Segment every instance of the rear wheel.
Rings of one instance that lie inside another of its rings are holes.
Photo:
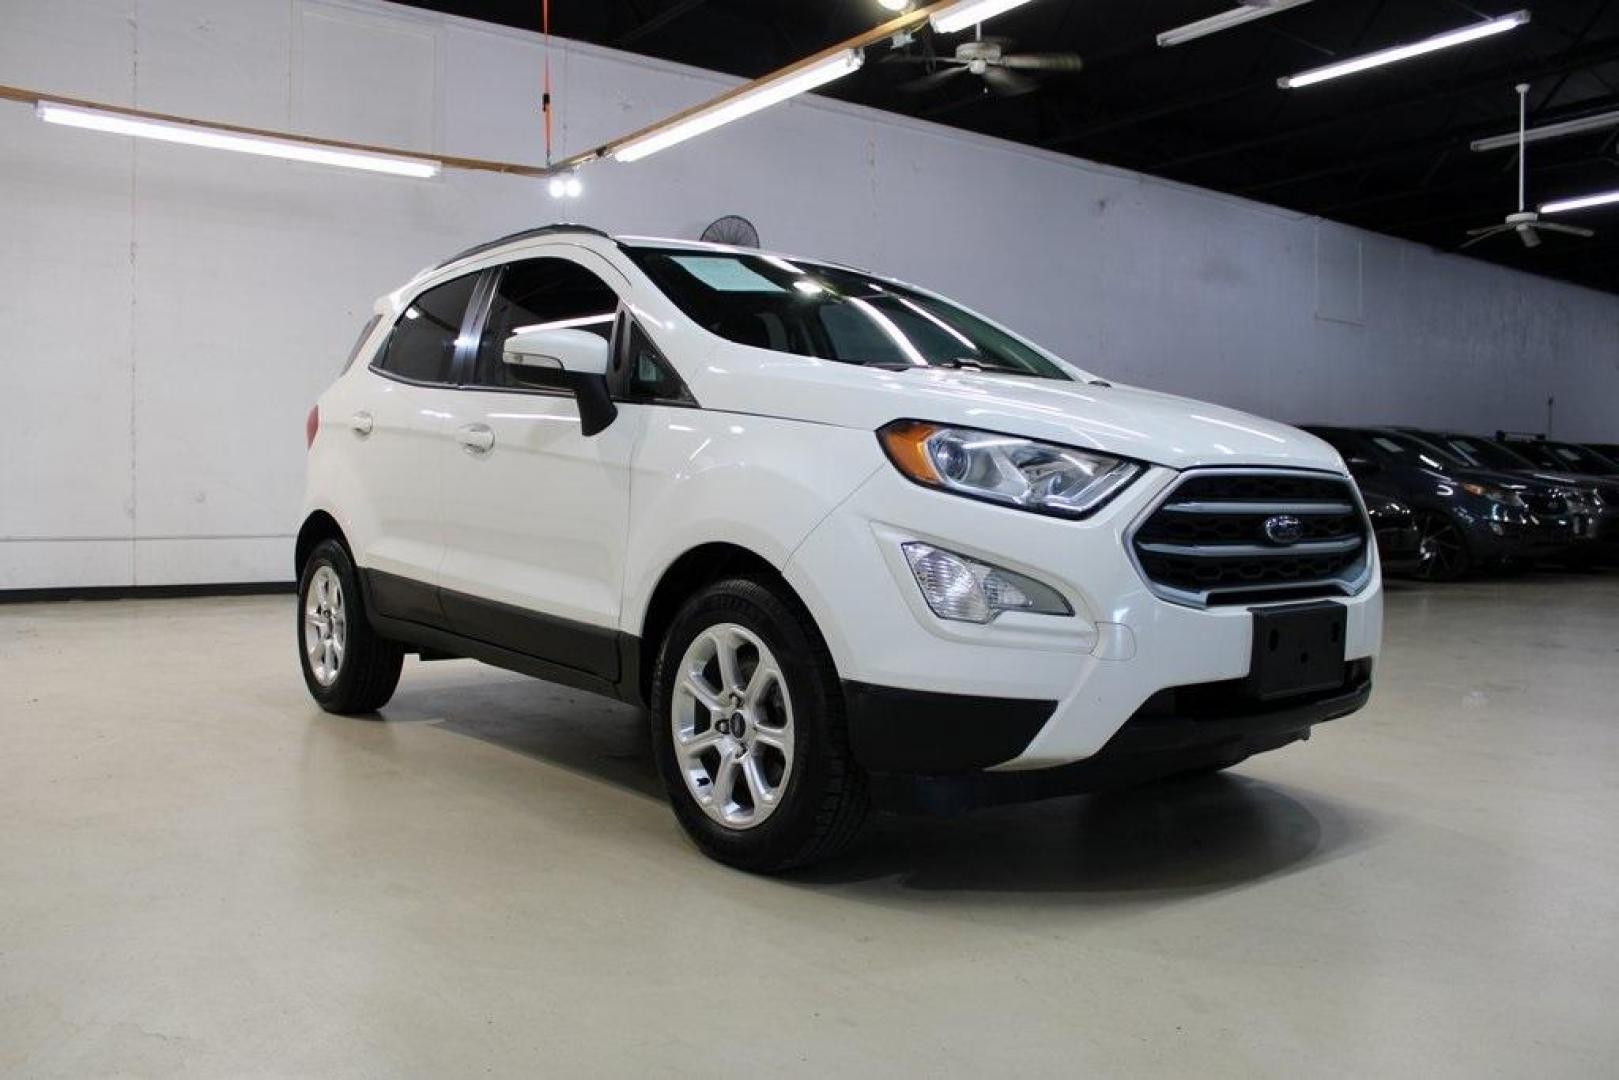
[[[1421,579],[1431,581],[1455,581],[1467,575],[1472,565],[1471,555],[1460,527],[1445,513],[1434,511],[1420,511],[1417,516],[1421,536],[1416,574]]]
[[[299,583],[298,629],[302,669],[309,692],[325,711],[341,714],[368,713],[380,708],[390,699],[398,683],[403,661],[403,648],[375,633],[365,615],[356,572],[346,550],[336,540],[326,540],[316,546],[305,565]]]
[[[828,858],[844,848],[857,832],[868,807],[865,777],[849,753],[841,685],[822,637],[796,598],[775,582],[740,577],[718,582],[691,599],[673,621],[660,651],[653,678],[653,741],[658,764],[677,819],[703,851],[718,860],[751,871],[776,872]]]

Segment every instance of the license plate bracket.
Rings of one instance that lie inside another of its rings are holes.
[[[1344,684],[1347,618],[1347,606],[1327,601],[1274,608],[1251,609],[1253,620],[1253,648],[1247,690],[1251,697],[1266,701],[1339,688]]]

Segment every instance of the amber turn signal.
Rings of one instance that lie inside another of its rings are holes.
[[[886,426],[877,433],[885,451],[896,467],[909,478],[916,482],[932,486],[940,486],[941,480],[926,449],[926,440],[940,429],[938,425],[917,421],[899,421]]]

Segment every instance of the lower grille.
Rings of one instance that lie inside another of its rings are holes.
[[[1541,516],[1562,516],[1574,510],[1572,493],[1559,489],[1541,491],[1531,490],[1523,492],[1522,498],[1530,511]]]
[[[1364,584],[1369,567],[1370,530],[1350,480],[1302,472],[1221,470],[1186,474],[1131,536],[1131,549],[1143,574],[1158,595],[1181,604],[1203,606],[1350,595]]]

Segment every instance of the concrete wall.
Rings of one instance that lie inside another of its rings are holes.
[[[752,218],[768,246],[859,263],[959,296],[1103,374],[1285,418],[1433,423],[1477,430],[1544,427],[1547,396],[1556,396],[1558,434],[1619,439],[1619,300],[1257,205],[834,103],[802,100],[637,164],[588,170],[586,197],[559,207],[536,181],[462,172],[416,181],[134,141],[42,125],[24,105],[0,106],[0,588],[285,579],[301,488],[303,414],[338,367],[373,298],[457,247],[561,216],[618,231],[690,236],[725,212]],[[539,161],[538,99],[542,53],[538,37],[376,3],[321,0],[8,0],[0,6],[0,82],[182,114],[460,154]],[[564,149],[589,146],[717,92],[725,78],[562,42],[552,56]]]

